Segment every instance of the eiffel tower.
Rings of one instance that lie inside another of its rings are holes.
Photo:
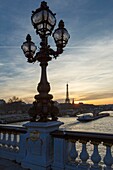
[[[69,95],[68,88],[68,84],[66,84],[66,96],[65,103],[70,103]]]

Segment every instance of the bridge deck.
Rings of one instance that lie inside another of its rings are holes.
[[[17,163],[6,159],[0,158],[0,170],[28,170],[23,168],[22,169],[21,165],[17,164]]]

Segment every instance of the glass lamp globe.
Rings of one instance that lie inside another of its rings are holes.
[[[70,37],[70,36],[67,30],[66,29],[65,27],[64,29],[64,23],[62,19],[59,23],[58,27],[53,34],[54,39],[57,47],[60,48],[64,48],[68,42],[68,41]]]
[[[27,58],[32,58],[37,48],[33,42],[31,40],[31,36],[29,34],[26,36],[26,40],[21,47],[21,49],[22,49],[24,53]]]
[[[36,9],[36,11],[33,11],[33,13],[31,17],[32,24],[36,30],[37,34],[41,35],[39,36],[44,36],[51,35],[52,31],[53,30],[56,23],[55,13],[54,15],[52,12],[47,5],[47,4],[44,0],[42,3],[41,1],[41,5],[40,8]]]

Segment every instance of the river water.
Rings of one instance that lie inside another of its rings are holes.
[[[109,133],[113,134],[113,111],[110,111],[106,113],[110,113],[110,116],[101,118],[90,122],[87,122],[83,123],[78,121],[76,117],[59,118],[58,120],[62,122],[64,122],[64,126],[63,124],[60,128],[64,130],[80,131],[93,132]],[[13,123],[13,125],[21,125],[26,123],[24,122],[21,122],[17,123]]]
[[[64,125],[61,127],[65,129],[64,130],[82,131],[90,132],[94,132],[109,133],[113,134],[113,111],[109,111],[110,115],[111,116],[101,118],[90,122],[85,122],[83,123],[78,121],[77,118],[64,118],[58,119],[64,122]]]

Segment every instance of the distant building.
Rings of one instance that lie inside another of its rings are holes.
[[[70,103],[69,95],[68,84],[66,84],[66,96],[65,103]]]

